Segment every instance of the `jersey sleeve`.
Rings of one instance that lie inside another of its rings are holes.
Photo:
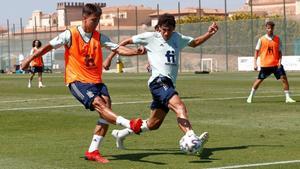
[[[185,48],[185,47],[191,43],[194,39],[193,37],[183,35],[179,33],[178,32],[179,47],[181,49]]]
[[[51,46],[55,49],[56,49],[64,45],[66,45],[70,46],[71,44],[70,45],[71,41],[71,34],[70,30],[65,30],[65,31],[61,33],[57,36],[54,38],[49,42]]]
[[[259,38],[257,44],[255,48],[255,50],[260,50],[261,46],[261,38]]]
[[[34,48],[32,48],[30,52],[30,55],[33,55],[34,53]]]
[[[132,37],[132,40],[134,44],[147,45],[149,43],[149,39],[154,36],[154,33],[152,32],[147,32],[143,33],[136,35]]]
[[[110,40],[110,38],[103,34],[100,35],[100,40],[101,46],[106,48],[110,50],[114,50],[118,48],[119,46],[118,44],[114,43]]]

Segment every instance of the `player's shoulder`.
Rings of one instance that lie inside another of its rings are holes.
[[[140,36],[145,37],[158,37],[158,32],[146,32],[139,34]]]

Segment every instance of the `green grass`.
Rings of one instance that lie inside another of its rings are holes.
[[[300,109],[299,105],[300,99],[300,73],[288,73],[293,98],[299,101],[293,104],[285,104],[281,83],[272,77],[266,80],[260,87],[252,104],[246,104],[246,98],[257,73],[213,73],[206,75],[180,74],[177,83],[177,88],[189,111],[189,116],[195,132],[199,134],[204,131],[210,132],[210,138],[201,156],[187,155],[180,152],[178,142],[182,135],[177,125],[174,112],[170,112],[159,130],[129,137],[125,141],[128,150],[117,150],[113,138],[110,134],[111,130],[120,127],[112,125],[101,147],[101,151],[111,162],[105,165],[86,161],[82,158],[90,143],[93,131],[97,118],[97,114],[84,109],[70,94],[67,87],[63,83],[63,76],[59,74],[44,74],[44,82],[47,88],[37,89],[36,77],[31,89],[26,88],[28,75],[0,75],[0,169],[76,169],[109,168],[205,168],[295,160],[300,160]],[[104,74],[104,80],[108,87],[113,103],[113,110],[126,118],[138,117],[147,118],[149,114],[149,104],[152,99],[147,87],[148,74]],[[300,163],[285,164],[254,167],[248,168],[287,169],[300,168]],[[145,101],[142,103],[128,103],[126,102]]]

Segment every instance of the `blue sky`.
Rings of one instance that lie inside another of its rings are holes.
[[[198,7],[199,0],[105,0],[90,1],[88,0],[56,0],[6,0],[0,7],[0,25],[6,25],[6,20],[9,19],[11,23],[19,24],[20,17],[24,18],[23,19],[23,23],[27,23],[30,16],[33,10],[41,10],[46,13],[54,12],[56,10],[56,6],[57,2],[103,2],[107,4],[107,6],[127,5],[129,4],[133,5],[137,5],[144,4],[144,6],[153,7],[155,10],[158,3],[162,9],[177,9],[178,2],[182,3],[181,4],[181,8],[188,7]],[[206,8],[224,8],[224,0],[201,0],[202,6]],[[247,0],[227,0],[227,6],[229,11],[240,8]]]

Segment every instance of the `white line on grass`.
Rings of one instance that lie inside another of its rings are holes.
[[[35,107],[31,107],[23,108],[25,107],[16,108],[0,109],[0,112],[3,111],[23,110],[29,110],[42,109],[57,108],[74,107],[78,107],[83,105],[78,104],[76,105],[65,105],[53,106]],[[227,100],[242,99],[248,98],[246,97],[229,97],[227,98],[189,98],[183,99],[181,100],[188,101],[192,101],[196,100],[203,101]],[[139,101],[121,102],[116,102],[111,104],[115,105],[132,104],[136,104],[140,103],[145,104],[143,103],[148,103],[152,102],[149,100],[145,100],[147,101]],[[262,98],[269,97],[267,98],[276,97],[280,97],[283,95],[274,95],[272,96],[256,96],[256,98]],[[295,96],[300,96],[300,95],[292,95]]]
[[[74,98],[70,96],[71,97],[63,97],[49,98],[44,98],[32,99],[18,100],[5,100],[7,101],[3,100],[5,101],[0,101],[0,103],[7,103],[22,102],[27,102],[34,101],[49,100],[54,100],[61,99],[65,99]]]
[[[206,168],[209,169],[228,169],[243,168],[256,167],[263,166],[274,165],[283,164],[296,163],[300,163],[300,160],[295,160],[291,161],[280,161],[276,162],[262,163],[250,164],[240,165],[228,166],[222,167],[210,168]]]

